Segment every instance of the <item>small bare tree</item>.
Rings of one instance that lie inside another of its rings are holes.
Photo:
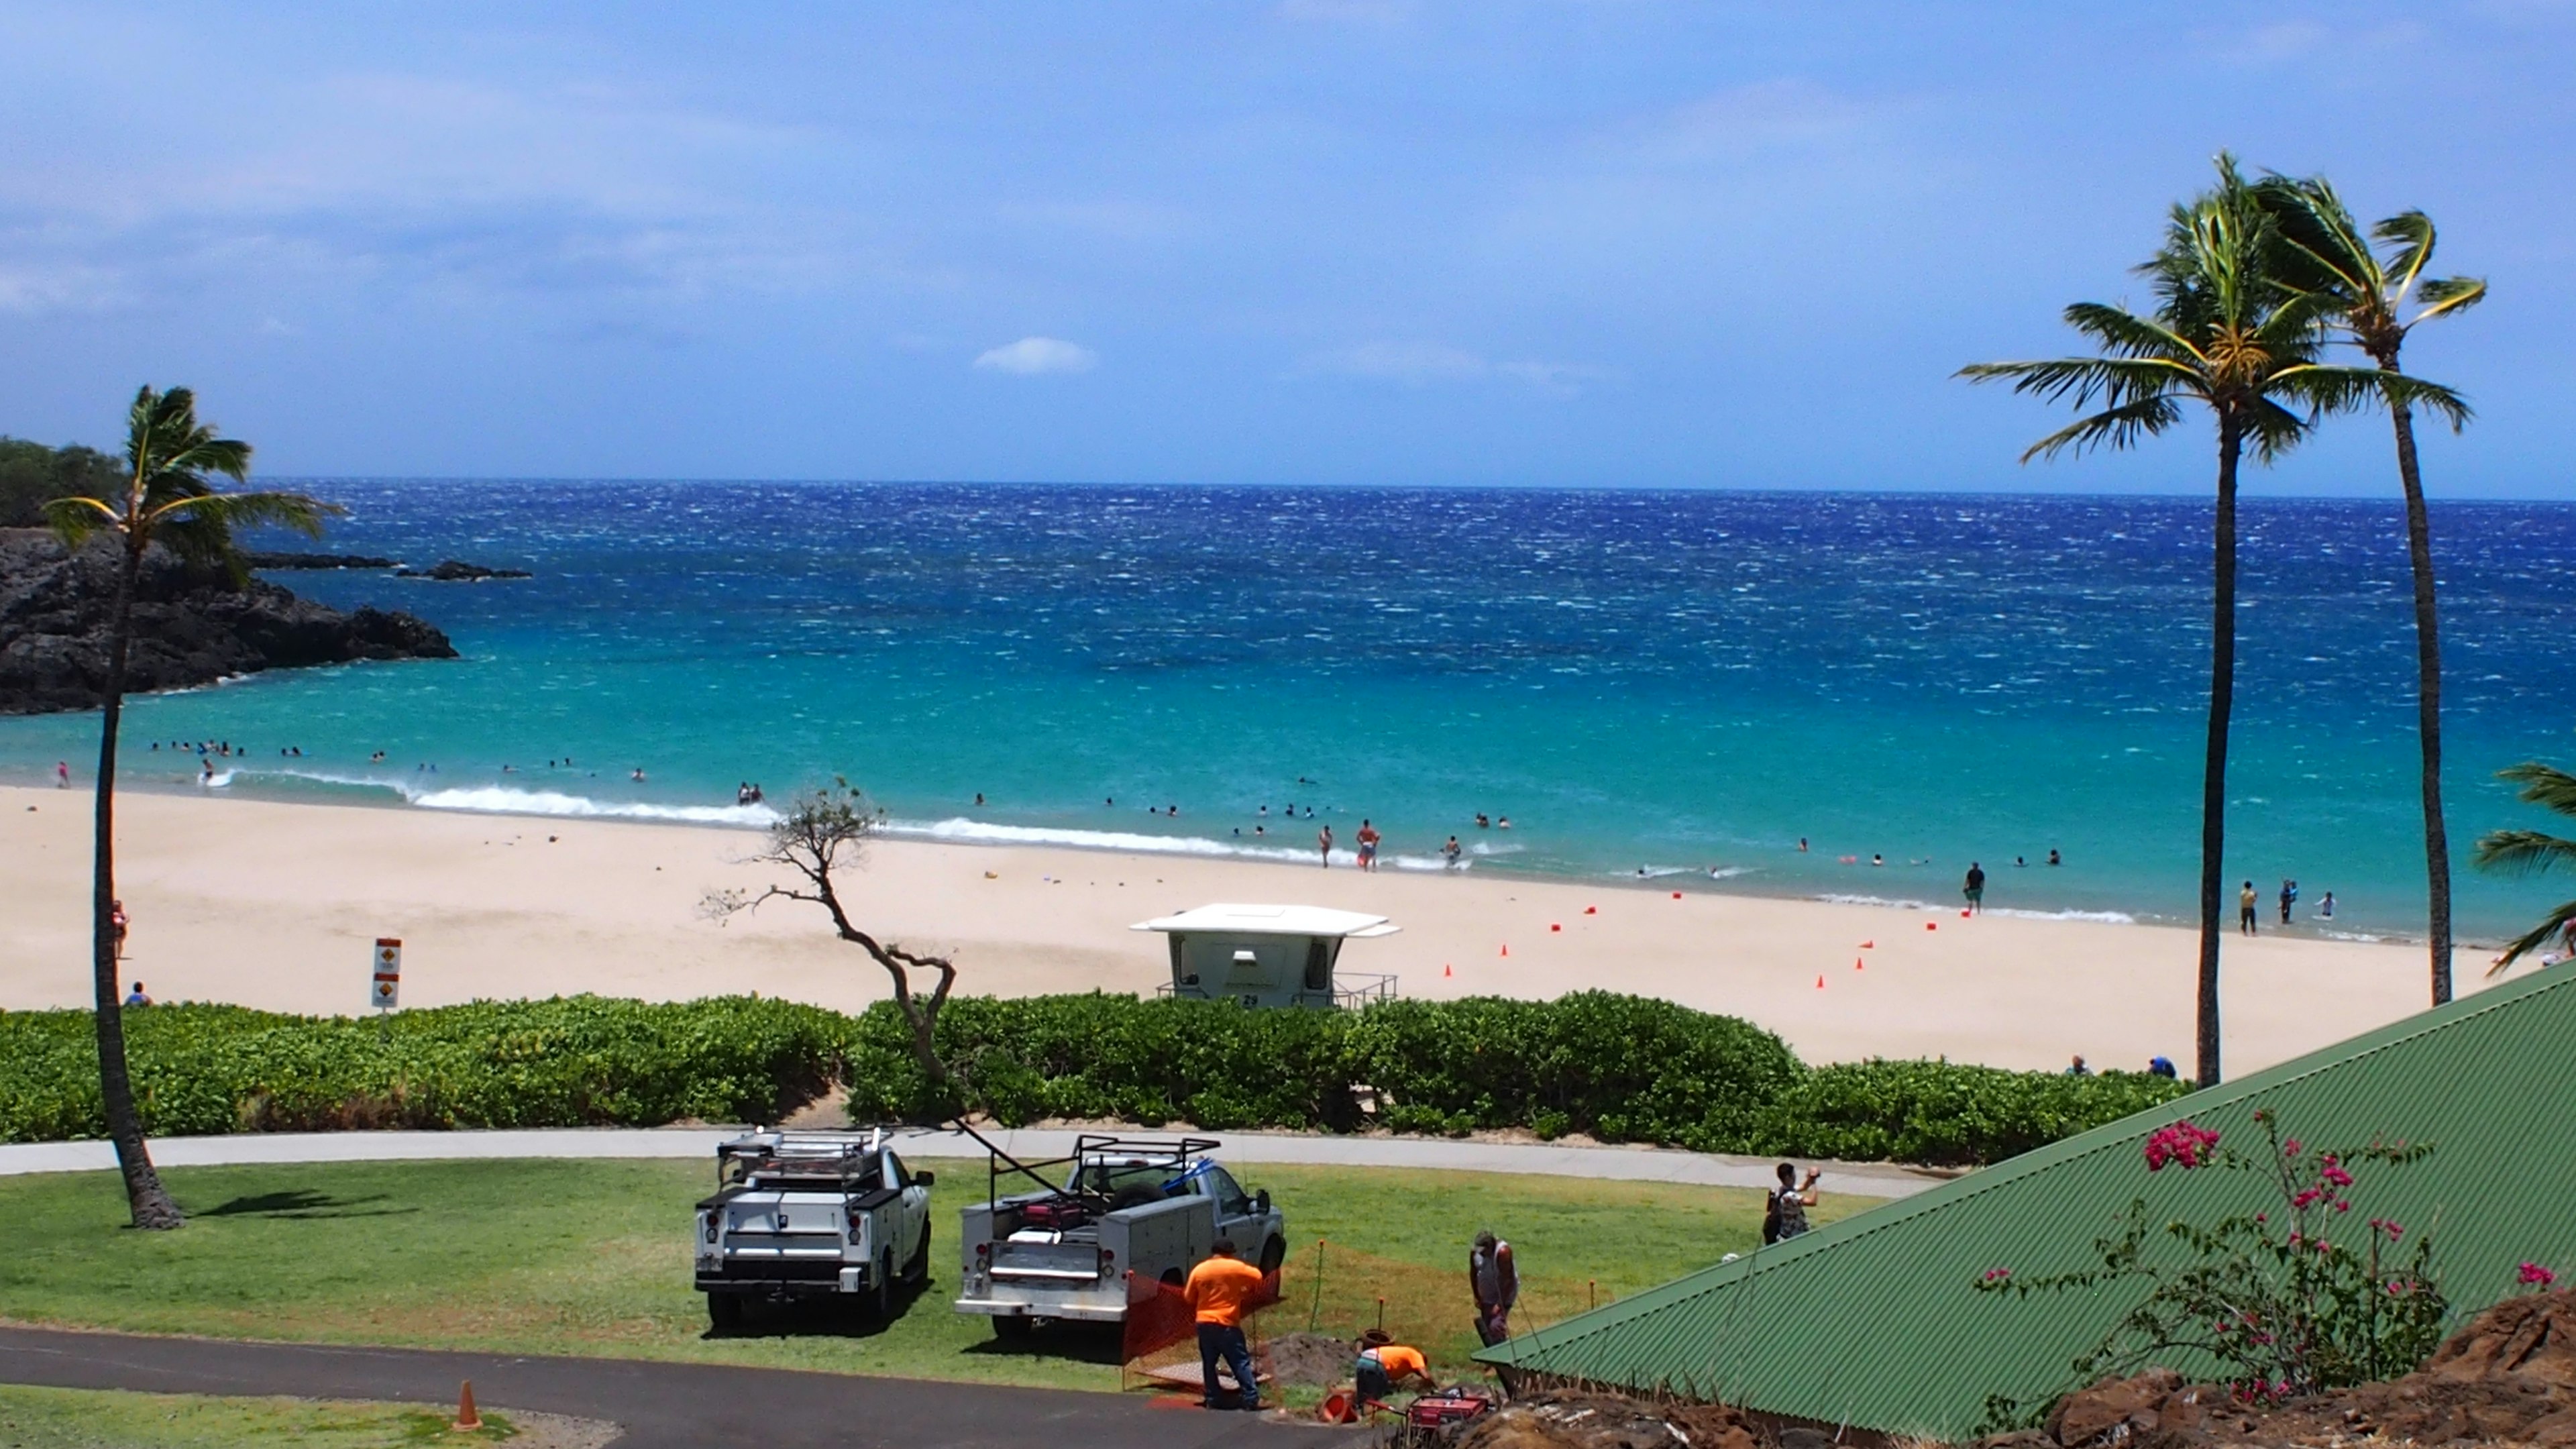
[[[878,819],[861,791],[838,777],[832,786],[797,794],[783,817],[769,828],[766,849],[749,860],[788,868],[802,883],[708,892],[701,911],[719,922],[778,898],[821,905],[840,939],[860,947],[889,974],[895,1003],[910,1031],[914,1055],[935,1090],[949,1090],[955,1080],[939,1056],[934,1036],[937,1019],[953,988],[958,970],[949,958],[908,951],[895,942],[882,941],[853,923],[834,882],[837,871],[858,869]],[[926,996],[916,989],[914,972],[935,973],[936,981]]]

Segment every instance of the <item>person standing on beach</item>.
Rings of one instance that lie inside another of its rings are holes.
[[[1381,836],[1369,819],[1365,818],[1356,836],[1359,869],[1365,872],[1373,872]]]
[[[2242,883],[2239,896],[2240,912],[2240,933],[2249,936],[2258,935],[2258,895],[2251,880],[2247,879]]]
[[[1318,844],[1322,867],[1328,869],[1330,864],[1330,853],[1334,843],[1333,833],[1328,822],[1320,828],[1318,834]]]
[[[1442,848],[1442,854],[1445,866],[1453,870],[1461,864],[1462,848],[1457,836],[1451,834]]]
[[[2286,926],[2292,922],[2293,907],[2298,896],[2298,888],[2295,880],[2285,878],[2282,882],[2278,896],[2281,924]]]
[[[67,789],[70,782],[70,773],[67,761],[57,760],[57,789]]]
[[[1982,913],[1982,896],[1985,883],[1985,875],[1979,863],[1973,861],[1964,879],[1963,895],[1970,910]]]
[[[130,920],[121,899],[111,901],[110,923],[113,939],[115,959],[122,961],[125,955],[127,938],[130,927]]]

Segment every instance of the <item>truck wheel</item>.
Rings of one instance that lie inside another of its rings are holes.
[[[1020,1316],[994,1316],[991,1321],[996,1338],[1005,1341],[1016,1342],[1026,1340],[1034,1329],[1031,1319]]]
[[[1284,1240],[1273,1238],[1267,1241],[1262,1248],[1258,1262],[1260,1271],[1266,1275],[1279,1271],[1284,1261],[1285,1251]]]
[[[711,1329],[718,1334],[729,1334],[739,1329],[743,1320],[743,1305],[739,1297],[729,1294],[707,1293],[706,1298]]]

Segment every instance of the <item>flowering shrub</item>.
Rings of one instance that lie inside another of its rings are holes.
[[[2155,1221],[2142,1197],[2121,1215],[2116,1232],[2096,1242],[2100,1266],[2052,1276],[2015,1277],[2007,1268],[1988,1269],[1974,1285],[1978,1291],[2015,1294],[2145,1289],[2142,1301],[2072,1366],[2081,1382],[2105,1373],[2127,1374],[2155,1361],[2198,1374],[2214,1364],[2240,1399],[2264,1401],[2398,1376],[2418,1366],[2438,1344],[2446,1305],[2433,1274],[2430,1238],[2382,1216],[2351,1227],[2356,1163],[2399,1167],[2429,1156],[2429,1145],[2375,1142],[2357,1151],[2328,1152],[2280,1135],[2270,1111],[2256,1112],[2265,1150],[2249,1155],[2219,1146],[2220,1133],[2186,1121],[2151,1134],[2144,1153],[2148,1172],[2216,1170],[2254,1174],[2278,1200],[2278,1209],[2233,1214],[2206,1227],[2181,1220]],[[1987,1406],[1997,1428],[2018,1421],[2012,1402],[1996,1397]],[[2547,1283],[2548,1269],[2525,1263],[2524,1282]],[[2157,1247],[2159,1238],[2179,1245],[2179,1253]]]
[[[2556,1276],[2552,1270],[2535,1262],[2526,1261],[2520,1264],[2518,1270],[2518,1280],[2522,1285],[2544,1289],[2554,1284]]]

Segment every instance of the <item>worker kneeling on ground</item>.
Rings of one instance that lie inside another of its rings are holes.
[[[1439,1386],[1429,1374],[1426,1356],[1416,1348],[1394,1344],[1384,1330],[1370,1329],[1357,1342],[1356,1383],[1357,1397],[1362,1404],[1380,1402],[1409,1379],[1419,1380],[1423,1392],[1436,1392]]]
[[[1218,1400],[1217,1366],[1221,1356],[1240,1390],[1240,1408],[1253,1411],[1260,1409],[1259,1391],[1241,1322],[1246,1312],[1260,1300],[1264,1284],[1262,1273],[1236,1256],[1236,1245],[1228,1238],[1217,1238],[1211,1246],[1211,1256],[1198,1264],[1188,1277],[1183,1293],[1194,1313],[1201,1358],[1204,1407],[1211,1409],[1227,1407]]]

